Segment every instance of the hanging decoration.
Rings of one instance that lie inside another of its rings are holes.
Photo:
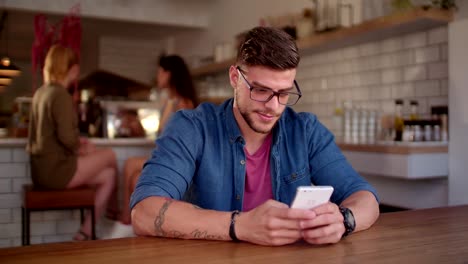
[[[34,39],[32,47],[32,61],[33,83],[33,92],[35,92],[37,76],[42,74],[45,58],[50,47],[55,44],[59,44],[65,47],[71,48],[75,52],[78,59],[80,59],[82,31],[80,15],[80,5],[78,4],[71,8],[69,14],[56,24],[49,24],[47,17],[43,14],[36,15],[34,19]],[[74,97],[78,97],[77,83],[74,84]]]

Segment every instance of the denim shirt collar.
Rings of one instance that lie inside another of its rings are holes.
[[[233,105],[234,99],[232,98],[223,103],[223,107],[220,109],[223,109],[225,118],[225,124],[229,138],[230,143],[232,144],[239,140],[241,140],[244,145],[245,141],[241,133],[240,129],[234,116],[233,109]]]

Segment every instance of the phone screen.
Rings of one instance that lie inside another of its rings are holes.
[[[305,209],[311,209],[315,207],[328,202],[334,190],[332,186],[301,186],[297,188],[296,195],[290,208]]]

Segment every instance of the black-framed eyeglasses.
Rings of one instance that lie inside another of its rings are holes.
[[[250,91],[250,99],[260,102],[267,102],[271,100],[275,95],[278,99],[279,104],[290,106],[295,105],[302,96],[301,91],[298,84],[294,79],[294,85],[298,92],[276,92],[269,88],[263,87],[255,87],[250,84],[247,80],[243,73],[243,71],[238,65],[236,68],[242,77]]]

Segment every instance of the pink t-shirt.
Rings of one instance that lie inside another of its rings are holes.
[[[270,169],[270,153],[272,138],[271,132],[266,138],[263,144],[256,152],[250,155],[245,148],[246,160],[246,173],[243,206],[243,211],[248,211],[260,205],[269,199],[273,198]]]

